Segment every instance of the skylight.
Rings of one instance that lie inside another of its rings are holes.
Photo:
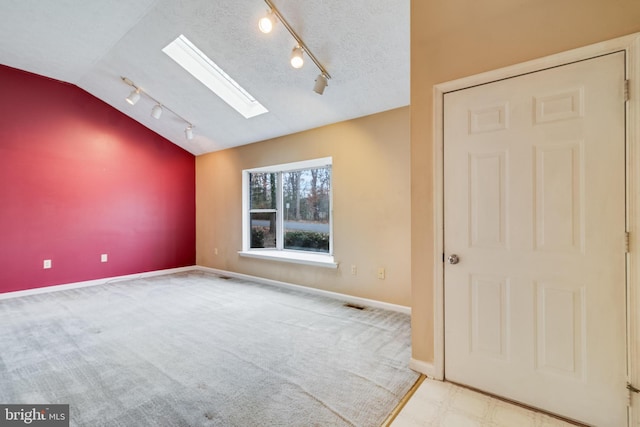
[[[223,100],[246,118],[250,118],[268,112],[268,110],[192,43],[183,35],[181,35],[161,50]]]

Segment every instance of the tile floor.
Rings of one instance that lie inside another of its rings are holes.
[[[575,426],[541,413],[528,410],[523,408],[450,383],[426,379],[419,387],[392,423],[390,427],[515,427],[575,427]]]

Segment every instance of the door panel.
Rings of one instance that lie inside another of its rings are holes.
[[[581,286],[567,286],[553,281],[536,282],[536,345],[537,349],[536,366],[538,371],[572,378],[578,380],[584,380],[585,352],[583,346],[586,342],[586,334],[584,318],[585,314],[585,288]]]
[[[583,141],[568,141],[549,144],[543,143],[534,145],[534,205],[535,249],[540,251],[563,252],[580,251],[584,240],[584,207],[581,202],[584,200],[583,187],[584,178]]]
[[[469,168],[470,184],[470,195],[469,214],[471,219],[470,230],[470,246],[477,248],[505,248],[505,232],[506,228],[505,221],[505,169],[506,157],[504,152],[494,153],[470,154]]]
[[[444,95],[444,234],[446,254],[458,254],[459,264],[445,264],[445,375],[448,379],[593,425],[626,426],[625,297],[625,109],[623,95],[625,54],[617,53],[450,93]]]

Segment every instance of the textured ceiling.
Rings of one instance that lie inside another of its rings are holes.
[[[1,0],[0,5],[0,63],[75,84],[195,155],[259,141],[399,107],[409,105],[409,0],[272,0],[276,6],[332,76],[322,97],[311,90],[319,71],[307,56],[303,68],[296,70],[289,65],[288,59],[295,42],[280,22],[271,34],[264,35],[257,29],[257,20],[268,10],[264,0],[96,0]],[[247,120],[212,93],[163,53],[161,49],[182,33],[264,105],[270,112]],[[124,101],[131,88],[122,82],[121,75],[127,78],[194,125],[195,138],[188,142],[184,135],[185,123],[166,111],[159,121],[149,115],[154,103],[144,97],[133,107]]]

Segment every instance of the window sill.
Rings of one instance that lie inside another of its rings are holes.
[[[334,260],[333,256],[324,254],[319,254],[288,251],[281,251],[271,250],[257,251],[239,251],[238,254],[242,257],[256,258],[261,259],[285,262],[337,269],[338,265]]]

